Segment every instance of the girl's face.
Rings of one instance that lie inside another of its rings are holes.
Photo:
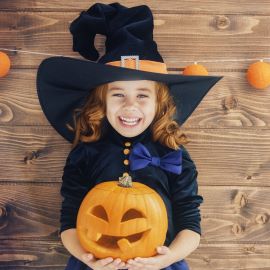
[[[108,90],[106,96],[106,115],[110,123],[117,132],[126,137],[133,137],[138,135],[141,133],[150,125],[154,118],[156,110],[156,97],[155,82],[147,80],[137,80],[133,81],[115,81],[108,84]]]

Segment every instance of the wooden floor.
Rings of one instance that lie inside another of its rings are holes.
[[[270,88],[264,91],[254,89],[248,85],[244,74],[251,62],[237,61],[203,63],[207,68],[210,75],[220,75],[225,76],[210,92],[182,128],[192,141],[186,146],[197,166],[198,172],[199,192],[205,199],[201,207],[202,225],[202,236],[199,248],[186,258],[192,270],[270,270],[270,264]],[[0,80],[0,191],[0,269],[7,270],[59,270],[63,270],[69,255],[58,238],[61,176],[66,156],[70,150],[70,145],[50,126],[41,109],[37,98],[35,82],[37,68],[41,60],[49,56],[11,52],[12,68],[8,76]],[[270,57],[270,0],[260,1],[243,0],[235,1],[186,0],[176,1],[124,1],[120,3],[129,7],[146,3],[153,11],[155,27],[153,35],[170,73],[180,73],[187,63],[181,61],[224,59],[234,59]],[[72,39],[68,29],[71,21],[95,2],[83,0],[48,1],[26,0],[0,0],[0,47],[74,56],[78,56],[72,49]],[[104,52],[104,36],[97,35],[96,43],[100,53]]]

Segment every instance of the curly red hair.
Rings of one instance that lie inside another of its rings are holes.
[[[72,146],[73,149],[77,145],[79,141],[86,142],[93,142],[99,140],[101,136],[101,127],[102,121],[106,116],[106,95],[108,87],[107,83],[98,86],[92,90],[85,103],[82,107],[74,110],[73,114],[74,128],[67,124],[68,129],[72,130],[75,134]],[[164,83],[155,81],[155,85],[157,97],[157,107],[155,116],[152,123],[152,131],[153,141],[157,141],[166,146],[175,150],[179,149],[179,146],[190,142],[184,133],[182,133],[179,125],[173,118],[176,112],[176,107],[172,97],[169,93],[168,86]],[[78,117],[75,116],[79,113]]]

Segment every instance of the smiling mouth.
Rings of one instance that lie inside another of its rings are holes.
[[[119,249],[123,252],[125,252],[131,249],[133,243],[139,240],[143,237],[143,235],[147,233],[149,230],[142,232],[133,234],[128,236],[116,236],[101,234],[97,233],[97,238],[99,239],[95,242],[98,244],[104,247],[111,249]]]
[[[127,118],[129,117],[124,117],[120,116],[119,119],[121,123],[125,126],[134,126],[138,124],[142,118],[137,117]]]

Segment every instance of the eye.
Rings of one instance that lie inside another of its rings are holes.
[[[95,207],[94,207],[92,211],[92,214],[99,218],[104,219],[102,220],[108,221],[108,217],[106,211],[103,206],[99,205]]]
[[[121,222],[126,221],[132,219],[141,218],[146,216],[142,215],[144,214],[135,209],[129,209],[123,216]]]
[[[117,94],[113,94],[113,96],[122,97],[125,95],[118,93]]]
[[[139,98],[145,98],[146,97],[147,98],[149,96],[141,94],[137,96],[141,97]]]

